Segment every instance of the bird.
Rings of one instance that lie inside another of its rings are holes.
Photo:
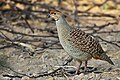
[[[92,58],[101,60],[106,61],[112,65],[114,65],[114,64],[110,58],[108,57],[106,53],[103,49],[101,45],[97,39],[91,35],[86,33],[79,28],[74,28],[71,26],[69,24],[64,15],[61,11],[57,10],[50,10],[49,14],[51,18],[53,18],[55,21],[57,29],[59,39],[60,43],[65,51],[66,51],[68,55],[69,55],[74,59],[79,62],[79,65],[76,70],[76,73],[79,73],[79,70],[82,64],[82,62],[85,62],[84,69],[85,72],[87,69],[88,60],[92,59]]]

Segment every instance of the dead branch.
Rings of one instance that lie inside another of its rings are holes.
[[[35,37],[56,37],[57,39],[57,36],[51,35],[52,36],[47,36],[37,35],[27,34],[15,31],[2,28],[0,28],[0,30],[5,31],[9,33],[22,35],[24,36]]]
[[[95,37],[100,39],[105,42],[116,46],[119,48],[120,48],[120,45],[119,45],[116,43],[109,41],[108,41],[104,39],[99,36],[95,36]]]

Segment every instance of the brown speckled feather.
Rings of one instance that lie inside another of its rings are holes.
[[[70,34],[70,38],[72,39],[70,39],[72,42],[74,47],[75,46],[77,49],[78,47],[81,51],[89,53],[93,56],[93,58],[97,59],[101,59],[101,57],[100,57],[103,52],[104,54],[104,52],[101,46],[98,42],[99,41],[95,41],[97,40],[95,39],[90,35],[87,34],[83,31],[79,29],[75,29],[71,31]]]

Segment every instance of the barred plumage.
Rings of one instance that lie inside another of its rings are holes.
[[[104,52],[101,46],[98,42],[99,41],[95,41],[97,40],[95,39],[90,35],[87,34],[83,31],[77,28],[77,29],[72,30],[70,33],[70,41],[74,43],[71,45],[75,46],[75,47],[80,49],[81,51],[86,52],[91,54],[93,58],[94,57],[95,59],[99,59],[101,58],[97,56],[100,56],[103,52],[104,54]]]

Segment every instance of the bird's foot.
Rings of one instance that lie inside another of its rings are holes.
[[[76,70],[75,75],[79,75],[81,72],[78,70]]]
[[[93,67],[85,67],[87,68],[84,67],[80,68],[84,71],[81,72],[86,73],[90,73],[96,71],[97,69]]]

